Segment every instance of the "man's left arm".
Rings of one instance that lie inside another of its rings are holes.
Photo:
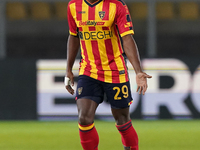
[[[148,75],[142,71],[141,63],[140,62],[140,58],[137,46],[135,41],[131,34],[127,34],[129,35],[126,35],[122,37],[124,49],[126,55],[133,67],[135,71],[136,75],[137,91],[139,91],[139,94],[143,93],[142,94],[144,95],[146,91],[148,86],[147,85],[147,78],[151,78],[153,76]]]

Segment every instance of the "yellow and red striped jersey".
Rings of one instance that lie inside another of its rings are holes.
[[[125,3],[121,0],[99,0],[92,4],[87,0],[71,0],[68,5],[68,18],[69,30],[70,34],[75,36],[79,35],[81,48],[81,53],[82,59],[80,65],[79,75],[86,75],[98,80],[105,82],[112,83],[121,83],[129,81],[125,61],[123,55],[122,56],[123,51],[120,39],[120,35],[122,37],[128,34],[134,34],[132,23],[129,11]]]

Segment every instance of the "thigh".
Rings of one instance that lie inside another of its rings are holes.
[[[89,99],[81,98],[83,99],[79,99],[76,101],[78,110],[79,123],[83,125],[87,125],[92,123],[94,120],[96,110],[98,106],[98,104],[96,102]]]
[[[129,107],[132,102],[131,90],[130,89],[130,83],[128,82],[124,82],[126,83],[119,83],[115,84],[111,83],[105,83],[104,86],[104,91],[105,91],[108,102],[111,104],[111,108],[116,109],[121,109]]]

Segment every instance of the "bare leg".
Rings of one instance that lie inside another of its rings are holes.
[[[111,109],[112,111],[113,116],[117,124],[117,125],[121,125],[127,123],[129,121],[130,121],[129,107],[121,109],[112,109],[114,108]]]
[[[99,105],[95,102],[89,99],[81,98],[83,99],[78,99],[77,102],[78,114],[79,124],[83,125],[87,125],[93,123],[96,110],[98,106]]]
[[[97,131],[93,122],[94,122],[94,118],[96,109],[98,106],[99,105],[95,102],[91,100],[82,98],[77,100],[78,113],[79,131],[80,138],[83,149],[88,150],[98,150],[99,138]]]

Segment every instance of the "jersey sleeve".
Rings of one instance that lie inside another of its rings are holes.
[[[119,32],[121,36],[122,37],[129,34],[134,34],[132,22],[130,14],[128,8],[124,2],[121,3],[117,5],[115,20],[115,24],[117,25]]]
[[[77,36],[77,26],[75,21],[72,15],[70,5],[69,3],[67,10],[68,23],[69,27],[69,33],[74,36]]]

